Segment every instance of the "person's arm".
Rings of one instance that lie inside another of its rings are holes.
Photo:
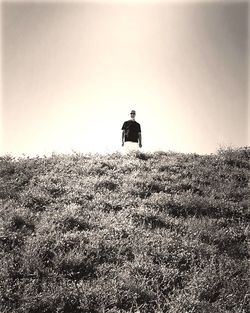
[[[139,146],[141,149],[142,145],[142,140],[141,131],[141,127],[139,123],[138,126],[138,136]]]
[[[139,132],[138,134],[139,144],[140,149],[142,146],[142,141],[141,132]]]
[[[122,146],[124,146],[125,138],[125,130],[122,130]]]
[[[123,123],[122,130],[122,146],[124,146],[125,139],[125,135],[126,127],[127,122],[126,121]]]

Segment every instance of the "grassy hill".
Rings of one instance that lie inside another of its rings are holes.
[[[70,155],[54,155],[50,157],[22,158],[17,159],[10,156],[0,157],[0,164],[0,313],[54,313],[58,312],[85,313],[165,312],[174,313],[250,313],[249,263],[250,231],[249,224],[250,218],[249,197],[250,147],[220,150],[215,155],[205,155],[156,152],[151,154],[140,153],[123,156],[119,153],[107,155],[85,155],[77,153]]]

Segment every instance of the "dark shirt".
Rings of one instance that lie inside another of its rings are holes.
[[[127,121],[125,121],[121,129],[125,131],[125,141],[138,142],[139,134],[141,131],[141,129],[140,124],[135,121],[131,120]]]

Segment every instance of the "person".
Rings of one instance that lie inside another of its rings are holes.
[[[124,122],[122,128],[122,146],[125,146],[125,148],[127,152],[135,150],[138,150],[138,146],[140,149],[142,146],[141,128],[140,124],[135,121],[136,112],[133,109],[130,113],[131,119],[127,121]]]

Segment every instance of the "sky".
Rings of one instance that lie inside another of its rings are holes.
[[[136,120],[141,124],[143,151],[172,151],[205,154],[215,153],[220,147],[239,147],[250,145],[248,98],[248,36],[249,32],[248,16],[250,12],[248,1],[142,1],[84,1],[2,1],[1,6],[1,138],[1,154],[24,155],[40,155],[52,153],[93,152],[109,153],[121,150],[121,128],[124,121],[129,119],[131,109],[137,110]]]

